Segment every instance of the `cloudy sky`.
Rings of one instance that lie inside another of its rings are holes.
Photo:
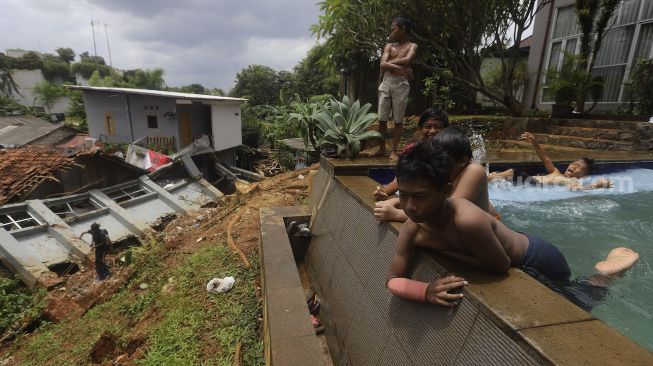
[[[92,18],[100,23],[96,28],[97,53],[109,63],[104,24],[107,24],[113,66],[122,69],[162,67],[165,71],[165,79],[169,87],[200,83],[206,87],[217,87],[227,90],[232,87],[237,72],[251,64],[263,64],[278,70],[283,69],[290,70],[318,40],[309,31],[310,25],[316,23],[319,12],[316,0],[123,0],[3,0],[0,15],[0,51],[10,48],[19,48],[53,53],[57,47],[71,47],[78,54],[87,51],[93,55],[93,40],[90,23]]]

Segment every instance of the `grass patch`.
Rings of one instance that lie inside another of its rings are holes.
[[[20,326],[24,322],[38,316],[45,306],[43,299],[46,294],[44,289],[39,288],[34,291],[31,291],[16,279],[7,277],[0,276],[0,336],[13,329]]]
[[[145,365],[220,365],[232,363],[237,341],[243,342],[243,364],[261,366],[264,362],[262,337],[258,320],[261,316],[262,307],[256,295],[256,280],[259,275],[257,258],[250,258],[254,267],[248,269],[243,267],[237,255],[231,253],[225,243],[209,243],[195,253],[182,260],[178,267],[171,269],[164,268],[166,255],[184,255],[176,252],[166,252],[162,243],[151,242],[135,250],[134,261],[135,274],[126,286],[105,303],[94,307],[80,319],[45,325],[31,335],[18,338],[4,357],[15,355],[22,365],[70,365],[90,363],[90,351],[102,332],[108,330],[119,338],[119,348],[124,347],[134,336],[146,339],[144,356],[138,363]],[[205,286],[212,277],[223,277],[229,275],[236,278],[236,284],[230,292],[221,294],[207,294]],[[170,291],[160,291],[172,276],[174,280]],[[132,291],[142,283],[148,283],[147,289]]]

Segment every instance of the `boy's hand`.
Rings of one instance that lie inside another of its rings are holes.
[[[377,186],[374,192],[373,193],[374,199],[377,201],[382,201],[387,199],[388,197],[387,193],[385,191],[382,186]]]
[[[529,132],[524,132],[519,139],[521,140],[525,140],[531,143],[535,142],[535,137]]]
[[[461,289],[469,284],[463,277],[447,276],[434,281],[427,286],[426,297],[426,301],[435,304],[448,307],[452,307],[457,305],[458,301],[463,298],[463,293],[449,293],[449,291],[453,292],[457,290],[463,290]]]
[[[605,178],[601,178],[594,183],[594,187],[599,188],[612,188],[613,185],[612,182]]]
[[[391,202],[387,201],[381,201],[376,203],[373,212],[373,214],[379,222],[390,221],[400,221],[397,214],[401,213],[399,209],[395,208]]]

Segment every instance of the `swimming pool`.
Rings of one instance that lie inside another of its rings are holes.
[[[532,186],[504,189],[499,184],[491,184],[489,191],[491,201],[502,215],[504,223],[514,229],[535,234],[553,243],[561,250],[568,260],[573,276],[586,276],[594,273],[593,264],[603,259],[612,248],[619,246],[627,246],[640,254],[640,260],[622,278],[615,280],[604,303],[594,308],[592,314],[653,352],[653,336],[650,330],[653,329],[653,271],[651,267],[653,255],[653,170],[639,168],[602,175],[611,179],[632,179],[632,188],[620,192],[618,188],[581,192],[572,192],[563,189],[544,191],[539,187]]]
[[[646,169],[651,165],[629,164],[602,166],[603,176],[616,182],[614,188],[589,191],[573,192],[563,187],[515,186],[492,182],[489,187],[490,200],[502,215],[504,223],[512,229],[532,233],[552,242],[561,250],[568,260],[573,276],[588,276],[594,273],[593,265],[603,259],[612,248],[619,246],[627,246],[640,254],[640,259],[631,270],[612,284],[611,290],[604,303],[594,308],[592,314],[648,349],[653,351],[653,297],[653,270],[652,266],[653,250],[653,169]],[[370,176],[380,182],[386,182],[394,173],[388,170],[371,172]]]

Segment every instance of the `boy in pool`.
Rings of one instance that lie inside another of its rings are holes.
[[[468,200],[495,217],[500,217],[489,201],[488,188],[488,181],[485,169],[480,165],[472,162],[472,149],[468,138],[463,132],[453,127],[447,127],[431,139],[440,145],[452,160],[452,166],[450,176],[452,187],[451,198],[463,198]],[[385,201],[377,202],[374,209],[374,216],[380,221],[388,221],[405,222],[408,218],[400,206],[399,198],[395,197]]]
[[[452,188],[450,178],[451,160],[437,143],[422,143],[400,158],[397,168],[401,207],[409,218],[400,230],[396,252],[388,275],[387,286],[394,295],[408,299],[425,301],[444,306],[453,306],[463,297],[463,293],[453,293],[469,284],[464,278],[453,276],[444,277],[429,283],[418,282],[407,278],[414,249],[419,246],[430,248],[484,271],[500,274],[506,274],[510,267],[518,267],[548,286],[561,293],[585,309],[591,308],[592,304],[583,303],[583,299],[577,299],[574,291],[566,291],[570,288],[589,287],[604,296],[606,280],[622,274],[638,260],[639,255],[628,248],[618,248],[612,251],[605,260],[595,266],[598,274],[584,281],[570,281],[570,270],[564,257],[555,246],[535,236],[514,231],[469,201],[458,198],[447,198]]]
[[[547,170],[547,175],[537,176],[530,176],[516,172],[515,169],[509,169],[502,172],[491,172],[488,176],[489,181],[500,179],[511,180],[515,182],[519,179],[536,184],[545,185],[559,185],[566,186],[573,190],[583,190],[601,188],[609,188],[613,185],[608,179],[601,179],[587,186],[583,186],[580,179],[589,175],[594,171],[594,160],[587,158],[582,158],[571,163],[562,174],[553,164],[551,160],[546,154],[533,135],[528,132],[524,132],[519,138],[530,142]]]
[[[442,130],[450,126],[447,113],[441,109],[437,108],[429,108],[421,114],[418,124],[418,129],[421,136],[418,141],[410,144],[405,147],[403,153],[405,153],[417,144],[418,142],[431,139],[435,136]],[[382,201],[395,194],[398,189],[396,178],[386,186],[377,186],[376,190],[372,193],[377,201]]]

